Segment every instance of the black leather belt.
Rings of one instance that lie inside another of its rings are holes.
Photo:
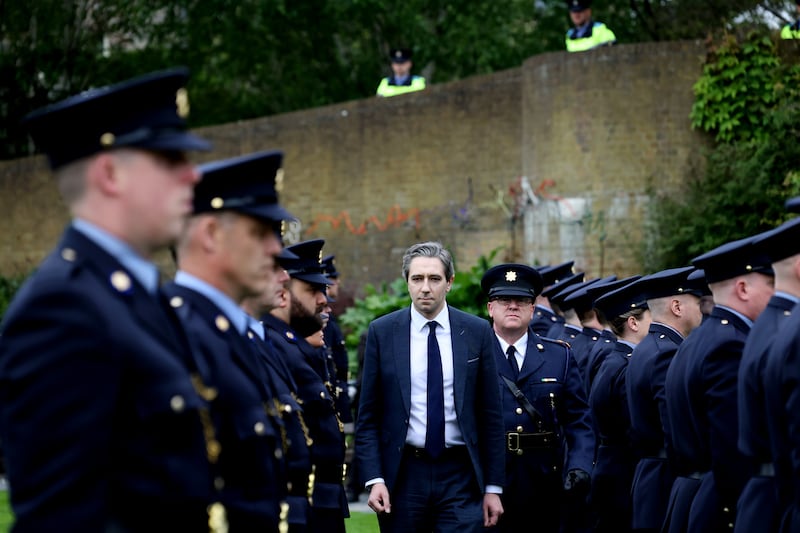
[[[421,459],[430,461],[434,461],[442,459],[451,459],[459,457],[468,456],[466,445],[461,445],[449,447],[446,447],[437,458],[433,458],[424,448],[420,448],[409,445],[406,445],[404,449],[406,454],[416,459]]]
[[[771,463],[762,463],[759,467],[758,472],[757,470],[757,475],[763,477],[775,477],[775,469],[774,464],[770,462]]]
[[[558,446],[558,435],[554,432],[525,433],[513,432],[507,432],[506,437],[507,451],[516,452],[520,450],[543,448],[552,448]]]

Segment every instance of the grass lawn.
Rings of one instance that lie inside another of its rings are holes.
[[[13,519],[8,496],[9,496],[8,491],[0,491],[0,532],[6,533],[10,530]]]
[[[346,528],[347,533],[375,533],[379,532],[376,515],[372,512],[366,513],[356,512],[352,512],[350,518],[345,520]],[[8,491],[0,491],[0,533],[9,532],[13,519],[8,498]]]
[[[361,512],[351,512],[351,517],[345,520],[346,529],[347,533],[377,533],[379,530],[376,514],[371,511],[367,513]]]

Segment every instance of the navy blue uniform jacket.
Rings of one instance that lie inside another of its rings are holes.
[[[199,411],[207,406],[195,392],[189,376],[194,367],[182,328],[166,304],[147,293],[119,262],[78,231],[69,227],[55,250],[20,291],[5,315],[0,343],[0,426],[16,521],[15,531],[103,531],[112,524],[133,530],[147,530],[155,516],[159,517],[158,527],[188,530],[208,527],[207,505],[212,502],[212,479]],[[127,290],[118,290],[111,281],[114,273],[117,287],[125,288],[125,276],[131,280]]]

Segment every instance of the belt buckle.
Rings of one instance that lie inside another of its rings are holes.
[[[516,452],[520,450],[520,434],[517,432],[508,432],[507,435],[507,447],[509,451]]]

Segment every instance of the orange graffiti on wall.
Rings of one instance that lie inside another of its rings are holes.
[[[408,221],[413,219],[415,228],[420,228],[420,211],[416,208],[411,208],[404,212],[399,206],[395,205],[390,208],[384,221],[379,220],[377,216],[372,216],[358,226],[354,226],[347,211],[342,211],[336,216],[321,214],[316,216],[304,233],[309,234],[315,232],[320,224],[326,222],[330,224],[333,229],[338,229],[343,222],[345,226],[352,234],[359,235],[363,235],[367,233],[368,225],[372,224],[379,231],[383,232],[390,228],[399,226]]]

